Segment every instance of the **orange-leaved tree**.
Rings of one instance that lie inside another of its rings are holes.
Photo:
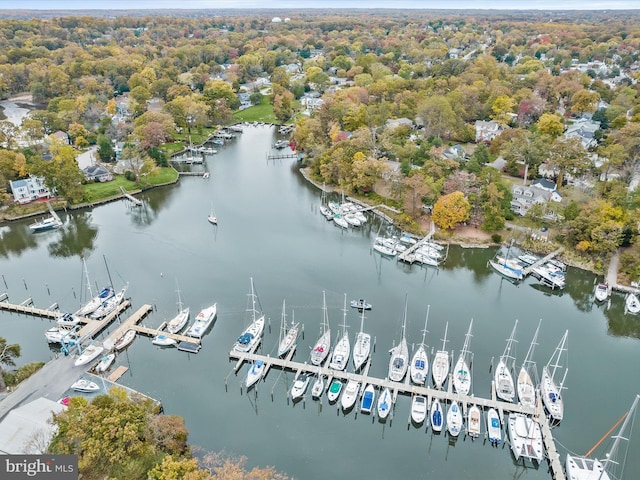
[[[461,191],[456,191],[449,194],[441,196],[435,203],[432,214],[432,219],[440,228],[450,229],[454,228],[457,223],[463,222],[470,218],[470,205]]]

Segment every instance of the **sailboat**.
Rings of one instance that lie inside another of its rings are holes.
[[[516,320],[510,336],[507,340],[507,343],[503,355],[501,356],[495,371],[495,383],[496,393],[499,398],[505,401],[512,402],[514,398],[515,391],[513,378],[511,372],[511,365],[515,358],[511,356],[511,350],[514,340],[518,320]]]
[[[436,352],[432,366],[432,374],[434,385],[437,389],[441,389],[449,372],[449,353],[446,349],[448,323],[447,321],[445,328],[445,332],[443,340],[443,345],[442,349]]]
[[[392,403],[392,395],[390,389],[386,386],[381,393],[378,398],[377,405],[377,409],[378,417],[383,420],[387,417],[391,409]]]
[[[454,399],[447,413],[447,429],[452,437],[457,437],[462,430],[463,422],[463,417],[459,406],[457,401]]]
[[[511,448],[516,460],[523,458],[535,459],[538,463],[542,462],[544,455],[544,449],[540,424],[535,420],[521,413],[510,413],[508,417],[508,429]]]
[[[86,279],[89,296],[90,300],[85,305],[81,307],[77,313],[78,316],[85,317],[91,314],[107,300],[115,294],[114,290],[110,285],[101,290],[98,294],[94,296],[92,291],[85,259],[83,257],[83,267]]]
[[[245,380],[245,384],[248,389],[256,383],[262,376],[265,370],[266,365],[264,361],[260,360],[255,360],[249,364],[247,375]]]
[[[500,274],[507,278],[518,281],[522,280],[523,276],[522,267],[520,263],[516,260],[509,258],[510,251],[513,241],[509,245],[506,255],[504,257],[496,256],[493,260],[489,260],[490,266]]]
[[[431,425],[434,432],[440,432],[443,427],[443,414],[440,401],[437,397],[434,397],[431,407],[430,414]]]
[[[324,217],[328,220],[332,220],[333,216],[333,212],[329,209],[327,205],[326,192],[326,188],[324,184],[323,185],[321,199],[320,211]]]
[[[365,310],[364,308],[360,311],[362,312],[360,329],[356,336],[353,351],[353,359],[354,371],[358,371],[369,357],[371,345],[370,338],[371,340],[370,334],[364,332],[363,330],[365,315]]]
[[[567,352],[567,348],[565,347],[568,335],[568,329],[564,334],[549,361],[543,370],[540,387],[540,390],[544,405],[552,419],[558,422],[562,420],[564,408],[561,392],[568,370],[566,367],[562,381],[558,386],[556,377],[556,373],[561,367],[560,362],[563,352]]]
[[[406,328],[407,305],[407,301],[405,297],[405,304],[402,328],[402,337],[398,345],[394,347],[390,350],[391,356],[389,364],[389,378],[391,381],[400,382],[406,374],[408,366],[408,348],[405,334]]]
[[[188,321],[189,317],[190,311],[189,307],[184,308],[181,300],[180,291],[176,280],[177,303],[178,311],[177,315],[170,320],[167,324],[167,331],[170,333],[175,334],[182,330]]]
[[[257,296],[255,293],[253,279],[251,277],[251,297],[252,307],[251,309],[252,321],[249,325],[238,338],[233,346],[233,350],[243,352],[247,352],[252,351],[261,340],[265,322],[265,315],[256,309],[256,300]]]
[[[321,397],[324,390],[324,377],[320,369],[318,372],[315,380],[312,387],[312,397],[317,399]]]
[[[468,416],[467,431],[468,435],[473,438],[478,438],[480,435],[480,430],[481,412],[478,406],[474,404],[469,408],[467,418]]]
[[[471,385],[471,375],[468,363],[466,358],[469,352],[469,347],[473,322],[472,318],[470,323],[461,352],[453,370],[453,382],[456,392],[460,394],[466,395],[469,393]]]
[[[587,458],[589,454],[582,457],[567,454],[565,465],[568,480],[612,480],[609,474],[608,467],[617,464],[617,451],[621,440],[627,441],[630,437],[630,432],[626,432],[629,423],[633,424],[634,413],[640,399],[640,395],[636,395],[631,407],[624,417],[624,421],[618,433],[612,437],[614,440],[610,450],[603,461]]]
[[[311,363],[317,366],[323,363],[329,353],[330,349],[331,336],[328,321],[328,317],[325,292],[323,290],[323,316],[321,328],[322,328],[320,336],[316,342],[311,352]]]
[[[128,288],[129,284],[127,283],[123,288],[113,295],[108,298],[99,305],[90,315],[91,318],[96,319],[101,319],[105,317],[111,313],[124,301],[126,292]]]
[[[295,323],[292,312],[292,320],[291,325],[287,329],[285,307],[285,300],[283,300],[282,313],[280,336],[280,340],[278,348],[278,357],[284,355],[291,350],[295,343],[298,335],[299,328],[299,324]]]
[[[517,390],[519,402],[524,406],[530,408],[535,408],[536,402],[536,391],[532,381],[530,371],[535,364],[531,359],[534,351],[541,322],[540,320],[525,358],[518,375],[517,380]]]
[[[338,341],[334,349],[332,357],[328,367],[333,369],[342,371],[346,368],[350,354],[350,343],[347,329],[346,320],[347,307],[346,306],[346,292],[344,296],[343,321],[342,327],[343,329],[343,334]]]
[[[213,203],[211,203],[211,209],[210,213],[207,218],[210,223],[216,225],[217,225],[217,217],[215,214],[213,207]]]
[[[430,306],[428,306],[424,328],[422,331],[422,340],[412,358],[410,368],[410,375],[412,382],[418,385],[424,385],[426,381],[428,372],[428,359],[426,351],[425,341],[427,330],[427,325]]]

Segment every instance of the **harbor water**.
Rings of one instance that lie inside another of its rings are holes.
[[[538,467],[516,462],[508,447],[493,448],[482,436],[474,441],[462,435],[456,440],[410,424],[410,397],[400,395],[392,417],[383,422],[353,410],[345,415],[323,396],[321,401],[311,400],[310,386],[305,399],[294,404],[287,398],[295,374],[274,369],[249,392],[242,388],[246,366],[234,376],[228,352],[247,322],[248,294],[252,277],[261,309],[268,319],[260,354],[276,355],[282,304],[286,299],[287,317],[305,326],[293,359],[304,363],[319,333],[324,290],[334,342],[343,319],[344,293],[347,298],[347,322],[352,342],[360,326],[360,313],[348,307],[348,300],[362,298],[373,305],[363,324],[375,344],[369,375],[383,378],[387,376],[389,349],[400,340],[405,297],[407,301],[407,338],[411,352],[420,343],[427,309],[430,305],[427,339],[430,362],[433,350],[442,348],[446,322],[448,326],[446,346],[455,362],[472,317],[472,394],[490,398],[492,374],[516,319],[516,365],[519,370],[539,320],[543,319],[534,356],[540,375],[565,331],[569,329],[564,420],[553,431],[563,462],[565,452],[586,453],[629,408],[640,387],[637,365],[640,354],[640,317],[624,314],[624,298],[614,294],[610,307],[593,303],[594,275],[570,267],[565,291],[552,291],[529,278],[516,287],[486,267],[495,250],[450,247],[446,262],[438,269],[401,264],[372,252],[371,244],[378,232],[392,232],[372,214],[364,227],[342,230],[319,214],[321,192],[301,176],[293,159],[267,160],[278,135],[275,127],[251,126],[205,160],[210,177],[184,176],[177,185],[150,190],[139,196],[144,205],[133,207],[123,200],[88,210],[60,214],[65,226],[56,231],[32,234],[26,221],[0,226],[0,293],[6,291],[12,304],[30,298],[42,309],[57,302],[62,310],[75,311],[87,292],[81,257],[85,258],[93,292],[110,282],[118,289],[128,282],[133,311],[149,302],[155,310],[142,324],[155,327],[176,314],[176,287],[193,320],[199,310],[217,301],[218,317],[196,355],[156,346],[141,335],[115,361],[130,368],[119,382],[162,401],[166,413],[182,415],[190,432],[189,442],[203,451],[220,451],[248,458],[248,465],[272,466],[298,479],[332,478],[550,479],[546,461]],[[42,336],[50,321],[0,312],[0,336],[23,347],[20,363],[50,359],[56,354]],[[630,440],[624,478],[640,478],[640,436],[636,430]],[[207,223],[212,204],[219,222],[217,226]],[[605,454],[607,442],[595,454]]]

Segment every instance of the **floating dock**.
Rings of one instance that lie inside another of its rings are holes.
[[[435,233],[435,225],[433,221],[431,221],[429,233],[424,237],[408,248],[403,252],[402,252],[397,256],[397,260],[412,264],[415,260],[414,252],[423,245],[429,242]]]
[[[523,277],[525,277],[531,273],[532,273],[533,269],[539,267],[543,265],[561,253],[565,249],[561,246],[560,248],[540,259],[534,263],[524,268],[522,272]]]

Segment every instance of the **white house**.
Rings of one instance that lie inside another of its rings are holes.
[[[101,166],[93,165],[89,165],[83,169],[85,176],[88,181],[94,181],[105,182],[113,180],[113,175],[105,168]]]
[[[476,143],[485,142],[490,142],[503,131],[506,129],[494,120],[486,121],[479,120],[475,122],[476,136]]]
[[[44,185],[44,177],[39,177],[29,176],[31,177],[10,182],[10,186],[16,203],[22,204],[26,204],[39,199],[51,198],[52,195],[48,188]]]
[[[549,188],[548,181],[544,179],[538,179],[544,182],[535,181],[531,186],[519,185],[515,185],[512,190],[512,194],[511,209],[519,215],[524,216],[531,207],[536,204],[540,204],[544,205],[550,201],[558,202],[562,202],[562,197],[555,189],[555,184],[550,192]]]
[[[595,138],[595,132],[601,128],[600,123],[586,118],[580,118],[567,127],[566,131],[564,133],[564,137],[569,138],[578,138],[585,149],[596,146],[598,141]]]

